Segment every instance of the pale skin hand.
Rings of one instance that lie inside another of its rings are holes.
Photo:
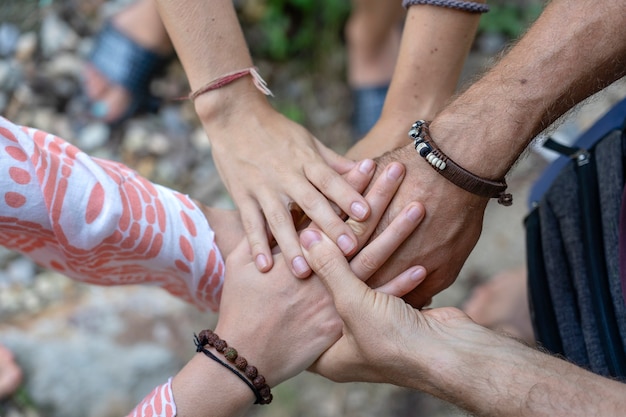
[[[219,321],[215,331],[263,374],[270,385],[274,386],[309,367],[322,352],[340,337],[341,321],[337,315],[331,298],[324,286],[316,277],[306,280],[294,279],[280,252],[275,254],[275,267],[268,273],[260,273],[250,258],[249,246],[243,240],[228,257],[226,269],[227,273],[222,294]],[[225,416],[242,415],[254,401],[252,393],[245,384],[219,365],[198,353],[175,378],[172,386],[179,416]],[[391,251],[396,247],[416,228],[423,216],[422,206],[412,202],[391,224],[388,229],[361,250],[350,262],[349,266],[360,279],[367,279],[378,265],[382,265]],[[395,163],[375,183],[366,197],[373,210],[373,215],[381,215],[402,180],[402,165]],[[393,280],[375,290],[399,296],[415,288],[427,274],[422,267],[412,267]],[[365,224],[351,223],[360,242],[365,242],[374,230],[377,218]],[[392,174],[399,171],[400,175]]]
[[[363,220],[369,216],[369,208],[361,195],[342,179],[341,175],[354,167],[356,163],[337,154],[324,146],[305,129],[278,113],[254,86],[250,77],[245,77],[214,91],[200,96],[195,100],[195,107],[213,146],[213,153],[217,168],[240,212],[243,225],[257,266],[262,272],[272,268],[273,259],[271,255],[267,228],[276,239],[294,274],[303,278],[311,272],[302,255],[288,208],[289,203],[293,201],[343,248],[345,255],[353,254],[356,249],[356,236],[333,209],[331,201],[352,218]],[[190,82],[191,89],[195,90],[227,73],[253,66],[252,61],[231,0],[219,0],[201,2],[194,0],[157,0],[158,9]]]
[[[215,233],[215,239],[218,247],[223,258],[227,258],[230,253],[240,242],[245,236],[244,228],[241,221],[241,217],[239,211],[233,210],[225,210],[207,206],[195,200],[195,202],[204,214]],[[365,159],[354,166],[350,171],[343,175],[344,180],[355,190],[359,192],[363,192],[372,179],[376,165],[373,160]],[[402,178],[397,183],[393,185],[393,190],[385,191],[392,194],[394,193]],[[400,164],[395,164],[401,168],[401,177],[404,177],[404,167]],[[367,224],[372,224],[372,218],[368,218]],[[353,224],[360,224],[360,222],[349,220]],[[363,237],[357,235],[357,239],[362,240]],[[382,213],[373,218],[379,219]],[[385,207],[391,198],[385,202]],[[379,211],[385,208],[377,208]]]
[[[300,236],[307,260],[319,278],[329,290],[344,324],[342,337],[320,357],[314,366],[315,371],[335,381],[360,381],[389,383],[423,391],[455,404],[478,416],[587,416],[592,415],[621,416],[626,406],[626,385],[593,374],[564,361],[534,350],[512,339],[488,330],[474,323],[467,315],[455,308],[441,308],[420,312],[395,296],[374,292],[358,277],[352,273],[338,248],[318,230],[306,229]]]

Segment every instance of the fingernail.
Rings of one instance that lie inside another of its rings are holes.
[[[92,115],[97,118],[104,118],[108,112],[108,106],[105,102],[101,101],[98,101],[93,103],[90,110]]]
[[[375,166],[375,162],[373,160],[369,159],[365,159],[360,163],[359,170],[362,174],[368,174],[373,170]]]
[[[309,270],[308,264],[302,256],[297,256],[292,262],[292,266],[296,275],[300,276],[301,275],[305,275]]]
[[[306,249],[310,249],[313,245],[313,244],[321,241],[321,236],[318,231],[310,230],[312,229],[308,229],[303,231],[300,235],[300,241],[302,246]]]
[[[261,270],[265,270],[268,266],[269,264],[267,258],[264,254],[258,254],[255,259],[255,263],[258,269]]]
[[[397,180],[401,177],[403,172],[402,167],[401,165],[397,164],[392,164],[389,169],[388,172],[388,176],[390,179]]]
[[[360,220],[364,219],[367,213],[367,206],[360,202],[355,202],[351,204],[351,209],[352,215],[357,219],[355,220]]]
[[[422,267],[414,267],[413,271],[411,271],[410,276],[411,279],[415,281],[422,281],[426,276],[426,270]]]
[[[344,234],[339,237],[337,241],[337,244],[344,254],[347,255],[351,253],[355,246],[355,244],[351,238],[347,235]]]
[[[413,207],[410,207],[406,214],[407,218],[413,222],[417,222],[420,218],[422,213],[420,209],[416,206],[411,206]]]

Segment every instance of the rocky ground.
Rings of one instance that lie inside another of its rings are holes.
[[[171,375],[192,355],[191,333],[212,325],[216,316],[201,313],[155,288],[103,288],[78,284],[56,273],[39,268],[29,260],[0,247],[0,342],[13,349],[26,375],[24,385],[15,396],[0,403],[0,417],[109,417],[123,415],[151,389]],[[210,147],[189,103],[166,100],[158,114],[136,117],[115,128],[91,121],[86,115],[80,80],[83,61],[101,21],[123,2],[81,1],[75,2],[4,1],[0,3],[0,114],[20,124],[32,126],[57,134],[95,156],[122,161],[154,181],[179,190],[211,205],[228,207],[232,204],[213,166]],[[421,394],[394,387],[366,384],[334,384],[314,375],[304,374],[278,387],[272,407],[255,409],[251,416],[354,417],[385,416],[459,416],[464,414],[447,404]],[[298,107],[305,116],[304,122],[313,133],[340,152],[349,147],[349,94],[342,77],[344,63],[342,50],[329,51],[329,58],[314,74],[295,65],[258,62],[278,98],[275,105],[285,108]],[[518,203],[508,209],[489,205],[483,236],[455,285],[435,299],[437,305],[459,305],[473,287],[501,269],[522,264],[524,256],[522,220],[526,210],[524,202],[530,185],[546,161],[542,157],[532,153],[517,166],[508,181]],[[561,130],[571,132],[583,129],[609,106],[626,94],[625,86],[619,83],[567,122]],[[185,94],[187,86],[179,64],[173,63],[153,87],[160,96],[170,98]],[[464,78],[480,70],[492,56],[475,50],[468,61]]]

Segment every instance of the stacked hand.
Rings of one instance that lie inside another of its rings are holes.
[[[290,204],[294,203],[342,248],[345,255],[354,254],[357,248],[357,240],[351,229],[335,211],[335,206],[356,220],[364,220],[370,215],[370,209],[362,195],[343,179],[342,175],[354,168],[357,163],[340,156],[325,146],[304,128],[274,110],[257,91],[248,102],[234,107],[231,112],[212,118],[205,126],[213,145],[213,152],[217,168],[229,192],[241,213],[242,222],[257,266],[261,271],[268,271],[273,263],[269,245],[268,232],[275,238],[291,270],[296,276],[303,277],[310,275],[310,269],[303,258],[289,208]]]

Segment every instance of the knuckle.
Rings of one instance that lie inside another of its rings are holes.
[[[335,258],[332,253],[328,252],[324,252],[317,255],[313,257],[310,261],[311,265],[317,272],[319,274],[326,277],[333,276],[338,269],[338,264]]]
[[[277,211],[272,211],[265,214],[267,221],[272,225],[276,225],[281,226],[288,223],[292,223],[292,218],[290,214],[286,211],[280,210],[275,210]]]
[[[376,271],[380,266],[377,261],[376,257],[368,252],[365,251],[360,254],[358,258],[358,263],[361,265],[361,269],[369,273]]]

